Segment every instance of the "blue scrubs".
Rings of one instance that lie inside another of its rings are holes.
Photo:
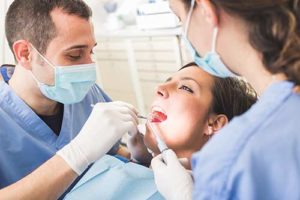
[[[195,177],[194,199],[241,199],[245,200],[270,199],[300,199],[300,95],[296,94],[292,92],[293,86],[291,82],[283,81],[272,84],[251,109],[243,115],[235,118],[217,134],[212,139],[203,149],[194,155],[192,160],[194,179]]]
[[[57,150],[61,149],[65,145],[78,134],[84,124],[89,116],[92,110],[90,105],[99,102],[107,102],[111,99],[95,84],[88,93],[84,99],[84,100],[79,103],[68,105],[64,105],[64,109],[62,127],[58,137],[38,116],[24,101],[17,96],[7,83],[1,80],[0,85],[0,188],[2,188],[17,181],[27,175],[55,154]],[[114,152],[117,148],[113,148]]]
[[[112,156],[106,155],[96,162],[94,164],[74,187],[71,192],[66,195],[65,200],[80,200],[84,199],[91,200],[97,200],[101,199],[108,200],[162,200],[164,199],[157,190],[154,180],[154,176],[152,170],[146,167],[130,162],[124,162]]]

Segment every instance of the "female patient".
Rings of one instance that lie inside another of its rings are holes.
[[[155,98],[153,102],[151,112],[161,112],[167,116],[166,120],[160,123],[156,123],[155,126],[160,136],[169,148],[173,149],[176,153],[178,157],[190,158],[192,154],[200,149],[208,140],[231,120],[235,116],[242,114],[256,102],[256,94],[252,88],[245,82],[236,78],[230,78],[222,79],[211,76],[193,63],[190,63],[182,68],[164,83],[158,86]],[[94,164],[87,172],[81,180],[66,197],[66,199],[132,199],[162,199],[155,186],[151,169],[131,162],[125,163],[112,156],[106,156]],[[140,135],[131,138],[129,144],[133,157],[138,161],[145,163],[149,163],[149,158],[145,144],[155,155],[160,153],[157,147],[157,143],[152,132],[148,127],[144,138]],[[140,142],[144,139],[144,143]]]
[[[193,63],[189,63],[165,82],[157,87],[156,97],[153,102],[151,112],[158,111],[162,112],[167,116],[167,120],[161,123],[155,123],[159,131],[161,139],[166,142],[167,146],[175,151],[178,157],[185,158],[190,158],[192,154],[200,149],[209,139],[215,133],[228,123],[234,117],[243,113],[255,103],[257,98],[254,90],[247,83],[236,78],[229,78],[223,79],[211,76]],[[148,148],[156,155],[160,153],[154,136],[148,128],[144,140]],[[133,157],[143,163],[150,163],[143,156],[145,152],[143,148],[139,147],[139,152],[132,148]],[[137,137],[131,139],[131,144],[141,139]]]

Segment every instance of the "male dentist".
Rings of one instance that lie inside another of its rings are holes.
[[[110,102],[109,97],[95,84],[96,76],[96,68],[91,58],[96,43],[91,22],[91,9],[81,0],[14,0],[7,13],[5,27],[7,40],[17,63],[13,74],[9,81],[0,81],[0,189],[21,179],[37,168],[57,153],[79,175],[93,162],[110,149],[124,132],[136,132],[136,112],[132,106],[122,102],[102,103],[97,102]],[[114,155],[118,148],[118,144],[109,152]],[[93,116],[87,120],[92,111],[91,104],[96,104],[93,111]],[[99,149],[95,151],[91,150],[95,145],[99,145]],[[80,132],[79,137],[74,137]]]

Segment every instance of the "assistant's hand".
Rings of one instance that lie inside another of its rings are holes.
[[[144,144],[144,140],[143,136],[140,132],[139,126],[140,127],[144,126],[142,125],[138,125],[138,127],[139,131],[135,134],[129,134],[127,144],[127,146],[131,154],[131,158],[136,161],[143,165],[148,166],[149,166],[152,158],[152,156],[148,151],[146,145]]]
[[[173,150],[169,150],[165,151],[163,156],[165,161],[164,163],[163,159],[161,154],[156,157],[152,159],[151,165],[154,172],[155,182],[157,186],[159,192],[168,200],[192,200],[193,181],[192,177],[188,170],[185,169],[181,164]]]
[[[95,161],[101,157],[108,152],[111,147],[127,132],[134,134],[137,132],[137,124],[138,120],[136,111],[132,105],[122,102],[112,102],[108,103],[99,103],[95,105],[91,114],[79,134],[67,145],[57,152],[70,166],[75,172],[79,175],[85,170],[87,166]]]

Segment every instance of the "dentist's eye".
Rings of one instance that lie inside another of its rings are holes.
[[[190,93],[194,93],[194,91],[188,87],[184,85],[183,85],[178,88],[186,91]]]
[[[81,56],[77,56],[69,55],[68,57],[72,60],[78,60],[82,57]]]
[[[65,53],[67,54],[65,54],[68,59],[72,61],[76,61],[81,59],[82,58],[84,54],[83,50],[79,49],[74,49],[76,50],[72,50]]]
[[[74,61],[78,60],[82,58],[82,54],[79,52],[74,53],[76,52],[72,53],[74,52],[67,54],[66,55],[69,60]]]

